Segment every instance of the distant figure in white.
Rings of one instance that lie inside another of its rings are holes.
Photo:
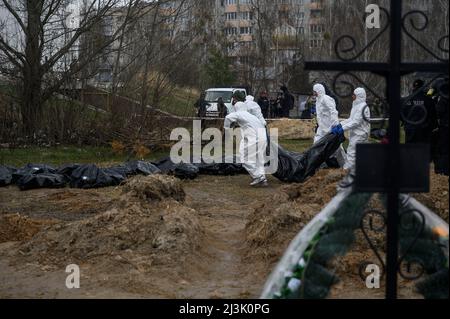
[[[244,168],[246,169],[253,179],[253,180],[250,186],[268,186],[264,168],[265,160],[265,152],[267,144],[267,139],[265,126],[259,118],[249,113],[247,109],[247,105],[243,102],[246,97],[239,92],[236,92],[233,98],[234,107],[232,109],[232,113],[226,116],[224,126],[226,131],[230,129],[233,123],[237,124],[241,129],[241,137],[239,153],[240,153],[240,158]]]
[[[325,87],[321,84],[315,84],[313,87],[313,91],[316,98],[316,109],[318,128],[314,138],[314,143],[318,142],[321,139],[325,136],[330,133],[331,129],[335,126],[339,125],[338,112],[336,108],[336,103],[334,99],[326,94]],[[345,158],[345,152],[341,145],[336,152],[332,157],[336,157],[337,160],[341,166],[344,164]]]
[[[370,110],[366,102],[366,91],[362,88],[356,88],[353,95],[353,101],[351,113],[349,118],[341,123],[342,129],[345,131],[349,131],[349,145],[347,149],[347,155],[344,169],[349,171],[350,173],[354,174],[356,158],[356,145],[360,143],[367,143],[370,135]]]

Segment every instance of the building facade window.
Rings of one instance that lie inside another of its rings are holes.
[[[310,48],[317,48],[322,47],[323,41],[320,39],[313,39],[311,40],[310,41]]]
[[[228,12],[230,13],[226,13],[225,18],[227,20],[236,20],[237,18],[237,13],[235,12]]]
[[[320,24],[311,24],[310,27],[310,32],[313,33],[322,33],[324,30],[324,26]]]
[[[246,12],[242,12],[240,13],[242,21],[243,20],[253,20],[253,12],[247,11]]]
[[[237,33],[237,28],[235,27],[227,27],[229,28],[225,28],[224,31],[225,35],[229,36],[233,35],[237,35],[238,31]]]
[[[240,34],[252,34],[252,27],[240,27]]]

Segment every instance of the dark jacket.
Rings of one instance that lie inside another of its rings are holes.
[[[422,90],[413,92],[412,96],[405,99],[402,104],[402,120],[405,130],[407,142],[416,143],[429,143],[430,141],[432,131],[437,127],[437,116],[434,102],[430,97],[426,96],[426,92]]]
[[[264,117],[264,118],[268,118],[268,114],[270,106],[270,102],[268,98],[264,96],[265,97],[260,97],[257,102],[260,107],[261,107],[261,111]]]
[[[282,96],[280,100],[280,105],[283,112],[288,112],[293,109],[295,100],[294,96],[288,91],[284,91]]]

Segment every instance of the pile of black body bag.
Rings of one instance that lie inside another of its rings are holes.
[[[308,178],[314,175],[318,169],[328,164],[328,167],[333,168],[339,167],[337,163],[333,165],[328,163],[337,161],[332,157],[345,140],[345,136],[343,134],[337,135],[329,133],[309,148],[309,149],[302,153],[298,153],[285,150],[282,147],[278,146],[278,167],[277,172],[272,175],[284,182],[291,183],[302,183]]]
[[[41,188],[62,188],[68,185],[73,188],[87,189],[114,186],[119,185],[131,176],[140,175],[165,174],[172,175],[181,179],[194,179],[201,175],[230,176],[240,174],[247,174],[243,166],[238,163],[207,163],[193,164],[187,163],[175,164],[167,157],[158,162],[130,161],[123,164],[105,168],[101,168],[93,164],[69,164],[57,168],[43,164],[28,164],[21,168],[0,165],[0,186],[16,185],[22,190]],[[317,169],[336,151],[345,138],[337,135],[329,134],[315,144],[309,149],[303,153],[290,152],[277,145],[278,149],[278,169],[274,176],[285,183],[302,182],[314,174]]]

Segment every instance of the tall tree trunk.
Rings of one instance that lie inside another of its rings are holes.
[[[22,98],[22,114],[24,130],[26,134],[31,135],[35,133],[39,127],[42,115],[42,72],[41,67],[42,51],[40,45],[40,40],[42,35],[41,20],[40,22],[43,6],[43,0],[26,0],[27,10],[27,24],[25,50],[26,63],[23,67],[22,73],[23,77]]]

